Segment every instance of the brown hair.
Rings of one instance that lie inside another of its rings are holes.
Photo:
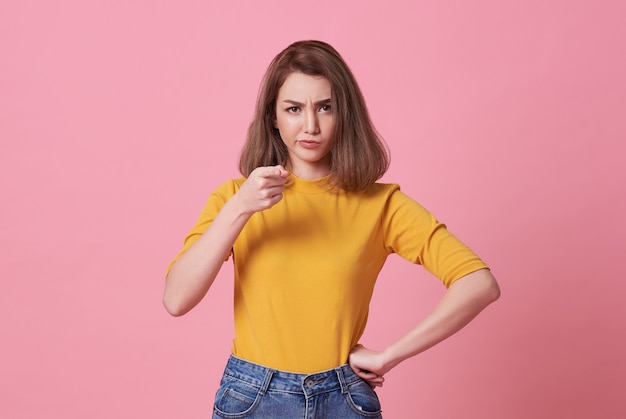
[[[334,115],[334,145],[331,151],[331,162],[329,182],[332,186],[338,186],[348,191],[363,191],[383,176],[389,165],[389,155],[384,142],[372,124],[363,96],[351,71],[339,53],[330,45],[321,41],[308,40],[293,43],[274,58],[266,72],[259,90],[254,118],[249,128],[247,138],[240,157],[239,170],[246,178],[256,167],[282,164],[288,165],[288,151],[274,125],[276,117],[276,100],[280,88],[289,74],[299,72],[309,75],[322,76],[330,81],[332,95],[331,107]]]

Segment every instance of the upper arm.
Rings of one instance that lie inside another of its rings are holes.
[[[427,210],[417,202],[397,189],[389,197],[383,221],[385,225],[386,244],[391,251],[414,263],[420,264],[444,283],[447,287],[460,278],[474,271],[487,268],[486,264],[467,246],[447,229],[446,225],[440,222]]]
[[[236,193],[240,185],[239,180],[231,180],[224,183],[211,193],[193,227],[185,237],[182,248],[176,256],[170,263],[167,269],[168,274],[175,263],[187,250],[191,248],[210,226],[213,221],[226,202]],[[228,260],[230,254],[224,259]]]

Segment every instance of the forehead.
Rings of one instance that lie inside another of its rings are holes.
[[[288,75],[283,84],[279,90],[278,95],[279,100],[286,99],[298,100],[302,101],[308,99],[318,100],[331,98],[331,86],[329,80],[322,76],[309,75],[299,72],[295,72]]]

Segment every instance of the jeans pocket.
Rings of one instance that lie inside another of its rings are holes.
[[[375,392],[367,382],[361,380],[349,385],[348,387],[347,400],[350,407],[362,416],[365,417],[375,418],[380,417],[381,411],[381,405],[377,395]]]
[[[224,377],[216,393],[214,407],[214,412],[217,416],[230,419],[243,418],[252,413],[257,404],[260,397],[259,388],[239,380],[228,377]]]

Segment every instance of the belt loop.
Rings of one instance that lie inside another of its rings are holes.
[[[348,391],[348,387],[345,380],[344,372],[342,368],[342,366],[335,368],[336,373],[338,377],[338,379],[340,383],[341,389],[342,394],[346,394]]]
[[[275,371],[269,368],[267,368],[264,379],[263,383],[261,384],[260,393],[261,395],[265,395]]]

